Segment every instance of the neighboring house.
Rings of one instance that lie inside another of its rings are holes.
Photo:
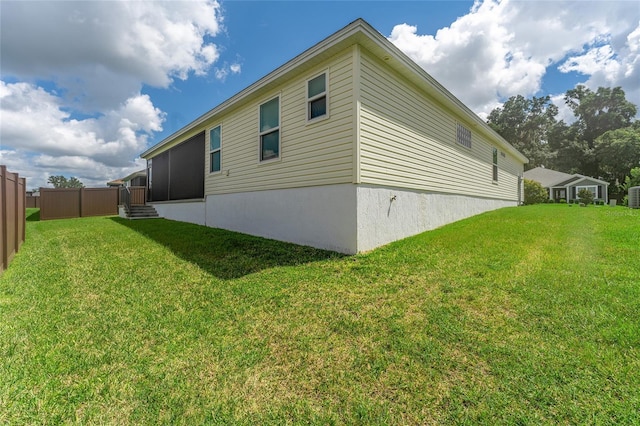
[[[110,187],[120,187],[125,185],[124,181],[121,179],[117,179],[115,180],[114,180],[107,182],[107,186]]]
[[[131,187],[135,186],[139,186],[146,187],[147,179],[147,170],[143,169],[130,174],[126,177],[107,182],[107,186],[115,187],[124,186]]]
[[[347,253],[361,252],[486,211],[522,203],[522,176],[527,159],[490,128],[487,124],[366,22],[359,19],[333,34],[141,154],[148,162],[149,203],[164,217]]]
[[[609,183],[598,179],[577,174],[569,174],[548,169],[541,167],[537,167],[524,173],[524,178],[538,182],[548,191],[550,199],[556,201],[563,199],[567,201],[578,199],[578,194],[581,189],[586,189],[593,193],[595,200],[602,200],[608,204],[608,189]]]
[[[143,169],[133,173],[122,179],[125,186],[129,187],[133,187],[137,186],[146,187],[147,181],[147,170]]]

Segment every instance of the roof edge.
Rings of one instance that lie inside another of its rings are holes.
[[[294,69],[299,65],[335,44],[358,32],[358,30],[367,26],[372,27],[361,18],[359,18],[349,24],[301,53],[242,90],[224,101],[156,144],[145,151],[140,155],[143,159],[147,156],[175,139],[182,134],[187,132],[195,128],[216,114],[256,92],[282,75]]]
[[[434,89],[437,100],[464,117],[476,126],[480,126],[484,134],[499,142],[500,146],[525,164],[529,162],[528,158],[496,132],[491,127],[469,108],[377,30],[362,18],[359,18],[309,48],[247,87],[210,110],[140,154],[141,158],[146,158],[183,134],[194,129],[212,117],[255,93],[265,86],[312,58],[333,46],[359,33],[364,33],[382,49],[393,55],[398,62],[426,81],[428,85]]]

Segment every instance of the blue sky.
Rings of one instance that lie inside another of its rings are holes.
[[[464,1],[295,1],[83,2],[57,1],[41,2],[4,0],[0,2],[0,162],[27,178],[29,188],[44,186],[49,175],[76,176],[89,186],[99,186],[143,167],[139,154],[308,48],[361,16],[483,118],[511,95],[551,96],[561,108],[561,118],[571,119],[561,100],[565,91],[580,83],[595,89],[599,86],[622,86],[631,101],[640,105],[640,7],[633,1],[604,2]]]
[[[212,75],[175,83],[175,91],[145,87],[144,92],[151,94],[161,109],[169,114],[164,130],[159,137],[167,136],[284,63],[358,18],[363,18],[383,34],[389,34],[396,23],[408,22],[407,17],[422,16],[420,27],[432,34],[438,29],[451,23],[456,17],[466,14],[473,5],[473,1],[402,1],[394,2],[372,1],[229,1],[222,4],[225,31],[217,40],[224,48],[220,58],[222,62],[242,64],[242,72],[236,75],[229,75],[221,85]]]
[[[395,2],[375,1],[232,1],[223,3],[225,33],[220,42],[225,45],[220,59],[229,63],[239,62],[243,66],[240,74],[229,76],[222,85],[218,83],[213,76],[175,83],[176,91],[156,90],[147,87],[143,92],[152,94],[158,106],[169,115],[164,127],[164,131],[157,135],[158,141],[176,131],[191,121],[300,53],[358,18],[363,18],[384,35],[389,35],[396,24],[403,23],[418,25],[421,33],[434,34],[438,29],[448,26],[459,17],[468,14],[473,5],[473,1],[399,1]],[[561,93],[581,82],[581,75],[576,72],[562,73],[551,67],[543,81],[543,93]],[[314,15],[312,19],[304,18],[310,13]]]

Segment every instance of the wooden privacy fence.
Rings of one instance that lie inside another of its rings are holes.
[[[25,178],[20,178],[17,173],[7,172],[6,166],[2,165],[0,169],[0,258],[1,263],[0,272],[4,271],[8,266],[24,241],[25,237],[26,213],[26,182]]]
[[[27,195],[26,198],[26,207],[29,208],[40,208],[40,197],[38,196],[33,196]]]
[[[130,188],[129,186],[131,196],[131,200],[130,201],[131,205],[144,205],[146,197],[145,198],[146,191],[146,187],[142,186],[131,186]]]
[[[70,218],[94,216],[114,215],[118,215],[118,188],[40,188],[40,219],[44,220]]]

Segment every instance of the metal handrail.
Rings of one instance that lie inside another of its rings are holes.
[[[131,194],[129,188],[125,186],[122,186],[120,190],[120,198],[121,204],[123,204],[127,213],[129,213],[131,209]]]

